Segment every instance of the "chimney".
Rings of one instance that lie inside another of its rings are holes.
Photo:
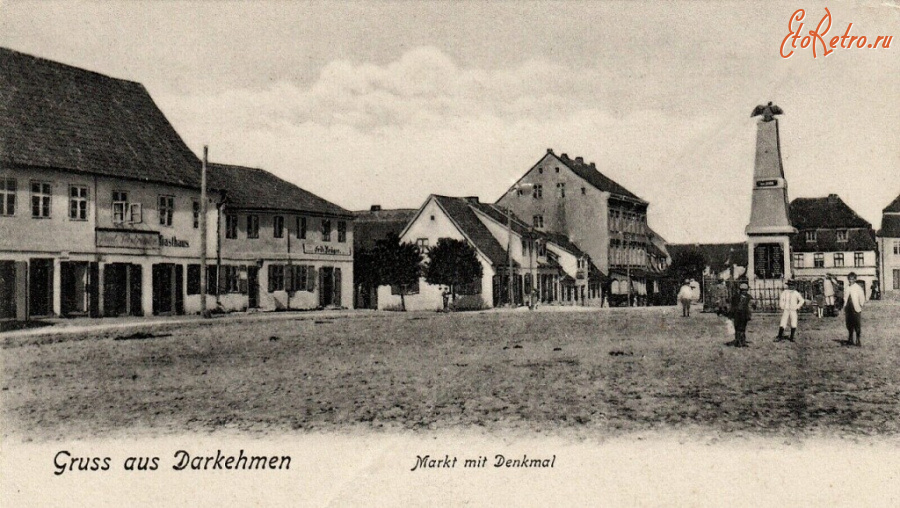
[[[382,209],[381,205],[372,205],[370,209],[370,211],[377,212],[377,211],[381,211]]]
[[[828,199],[831,201],[835,201],[839,199],[837,194],[836,194],[833,193],[828,195]]]
[[[589,163],[590,167],[595,169],[596,167],[594,162],[593,161]]]
[[[478,196],[468,196],[464,198],[467,202],[472,203],[479,203],[479,199]]]
[[[567,153],[562,153],[560,157],[560,158],[564,160],[568,160],[568,157]]]
[[[547,153],[550,154],[554,154],[554,152],[552,148],[547,148]]]
[[[578,164],[583,164],[584,160],[583,161],[583,157],[579,156],[577,157],[576,158],[576,162],[580,163]]]

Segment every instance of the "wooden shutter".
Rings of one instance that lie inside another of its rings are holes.
[[[314,265],[306,265],[306,285],[307,291],[311,292],[315,292],[315,283],[316,271]]]
[[[334,290],[333,288],[334,299],[333,304],[338,307],[341,307],[341,268],[334,268]]]
[[[286,292],[294,292],[294,265],[285,265],[283,271],[284,284],[284,288]]]
[[[267,286],[268,284],[268,292],[272,294],[275,290],[274,283],[274,265],[269,264],[267,269],[268,281]]]
[[[99,262],[90,262],[89,267],[88,292],[89,294],[89,313],[90,317],[100,317],[99,302],[100,289],[99,286],[100,279],[99,274]]]
[[[239,289],[241,294],[248,294],[248,269],[247,265],[240,265]]]

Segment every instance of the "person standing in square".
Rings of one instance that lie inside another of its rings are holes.
[[[690,309],[693,297],[693,292],[690,283],[690,279],[686,279],[684,283],[681,287],[677,296],[678,299],[682,307],[682,317],[690,317]]]
[[[779,299],[779,307],[783,312],[777,337],[775,339],[775,343],[784,340],[783,334],[786,327],[790,325],[791,332],[788,340],[792,342],[795,340],[795,334],[798,324],[798,311],[803,305],[805,301],[801,294],[796,290],[796,281],[792,279],[787,281],[787,286],[782,292]]]
[[[739,293],[736,293],[731,303],[730,314],[734,327],[735,338],[732,344],[736,347],[748,347],[746,336],[746,329],[752,314],[751,307],[752,298],[749,293],[749,285],[746,283],[741,283],[739,287]]]
[[[857,275],[852,271],[848,276],[849,286],[846,293],[844,309],[848,338],[847,345],[861,346],[860,338],[861,332],[861,315],[863,307],[866,301],[865,291],[857,281]],[[855,332],[856,338],[854,343],[854,334]]]

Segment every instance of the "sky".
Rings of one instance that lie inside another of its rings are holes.
[[[649,202],[649,224],[671,243],[742,241],[750,212],[756,120],[749,117],[755,105],[773,101],[786,112],[780,118],[781,145],[790,198],[838,194],[877,230],[882,209],[900,194],[900,38],[887,49],[837,49],[827,57],[798,47],[789,59],[779,55],[794,10],[805,8],[803,35],[818,25],[828,7],[833,25],[826,38],[843,34],[851,22],[851,35],[900,36],[900,2],[810,2],[403,2],[38,2],[4,0],[0,5],[0,46],[142,83],[191,149],[199,155],[208,143],[211,161],[264,168],[347,209],[419,207],[430,193],[477,197],[493,203],[550,149],[595,162],[600,171]]]

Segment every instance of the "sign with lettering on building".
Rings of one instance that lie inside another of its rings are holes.
[[[96,233],[96,245],[99,247],[122,248],[147,250],[148,249],[158,249],[161,245],[161,238],[158,232],[148,231],[116,229],[109,229],[97,228]]]
[[[305,243],[303,245],[303,254],[311,254],[335,256],[350,256],[351,254],[349,245],[343,248],[329,245],[312,245]]]
[[[160,235],[159,238],[159,247],[166,247],[189,248],[189,241],[181,240],[174,236],[167,238]]]

